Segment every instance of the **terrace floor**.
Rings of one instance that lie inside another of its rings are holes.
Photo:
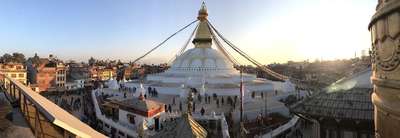
[[[33,133],[19,110],[19,108],[15,108],[9,107],[11,108],[12,116],[12,121],[4,119],[3,121],[2,119],[2,125],[4,125],[0,131],[0,137],[3,138],[33,138],[35,137]],[[0,100],[4,100],[7,101],[7,100],[3,92],[1,92],[0,95]],[[9,104],[3,104],[5,105],[0,105],[1,106],[3,107],[8,106],[12,106]]]

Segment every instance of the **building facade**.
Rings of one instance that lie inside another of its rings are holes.
[[[89,84],[90,80],[89,74],[89,68],[88,66],[84,64],[74,63],[71,63],[67,64],[67,72],[66,70],[67,76],[67,81],[65,85],[65,89],[68,90],[72,90],[81,89],[85,87],[85,84]]]
[[[117,73],[117,69],[113,67],[96,66],[91,66],[89,69],[89,73],[90,79],[95,80],[101,80],[103,81],[111,79],[115,77],[116,77]]]
[[[23,64],[17,63],[7,63],[5,64],[0,64],[0,72],[2,72],[9,76],[10,77],[17,80],[26,85],[27,83],[27,72],[26,68]]]
[[[36,83],[39,88],[39,91],[51,91],[59,89],[63,89],[65,87],[66,79],[66,69],[64,64],[51,61],[52,62],[43,63],[39,65],[36,69],[37,73],[36,74]]]
[[[104,80],[102,81],[107,80],[114,78],[116,75],[116,70],[112,68],[106,68],[98,70],[98,75],[97,75],[99,80]]]

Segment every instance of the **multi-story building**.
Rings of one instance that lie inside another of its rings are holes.
[[[70,64],[68,65],[67,74],[67,79],[74,80],[79,80],[88,81],[90,76],[90,71],[89,67],[83,64],[79,64],[73,63],[75,64]]]
[[[65,86],[66,80],[66,69],[65,65],[61,63],[57,63],[55,69],[56,67],[56,80],[55,82],[57,87],[62,88]]]
[[[39,91],[49,91],[61,88],[64,88],[66,81],[66,68],[64,64],[56,61],[42,60],[43,62],[39,64],[36,68],[36,73],[34,83],[39,87]]]
[[[26,68],[23,64],[19,63],[7,63],[5,64],[0,64],[0,72],[2,72],[14,79],[19,80],[21,83],[26,84],[27,84],[27,73]]]
[[[128,80],[132,79],[134,74],[134,71],[137,69],[131,66],[124,66],[126,67],[119,68],[117,72],[117,79],[120,80],[124,80],[122,79]]]
[[[88,73],[89,76],[88,76],[90,80],[96,80],[97,78],[97,73],[98,75],[97,70],[97,66],[90,66],[88,69],[89,72]]]
[[[89,68],[89,75],[92,80],[108,80],[112,78],[116,77],[117,69],[113,67],[96,66],[93,66]]]
[[[89,68],[85,64],[71,63],[66,66],[68,66],[67,73],[67,81],[65,85],[66,90],[71,90],[80,89],[85,87],[85,84],[88,84],[90,79],[89,76]]]
[[[114,77],[115,75],[116,77],[116,70],[112,68],[102,68],[104,69],[99,69],[98,72],[98,79],[101,80],[108,80]]]

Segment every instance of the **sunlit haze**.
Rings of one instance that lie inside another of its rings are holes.
[[[157,0],[144,0],[140,1],[128,0],[38,0],[34,1],[28,0],[1,0],[0,5],[0,54],[16,52],[21,52],[28,56],[38,53],[39,57],[53,54],[62,59],[67,60],[87,61],[88,58],[93,57],[100,59],[120,59],[124,61],[131,61],[140,56],[177,30],[196,19],[201,2],[200,0],[177,0],[173,1]],[[206,2],[209,14],[209,19],[224,36],[244,51],[262,63],[285,62],[289,60],[295,61],[320,59],[327,60],[349,58],[360,55],[362,50],[367,50],[370,46],[370,36],[367,28],[367,24],[374,12],[377,1],[373,0],[241,0],[207,0]],[[182,46],[188,38],[194,27],[194,25],[172,39],[161,48],[144,59],[145,62],[167,62]]]

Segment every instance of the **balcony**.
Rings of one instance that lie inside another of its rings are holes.
[[[29,127],[35,137],[64,137],[66,138],[73,137],[92,138],[90,137],[99,138],[105,138],[106,136],[96,131],[55,104],[39,94],[35,92],[18,81],[5,75],[4,73],[0,72],[0,87],[4,94],[6,98],[11,104],[13,108],[21,113],[21,120],[25,120],[26,123]]]

